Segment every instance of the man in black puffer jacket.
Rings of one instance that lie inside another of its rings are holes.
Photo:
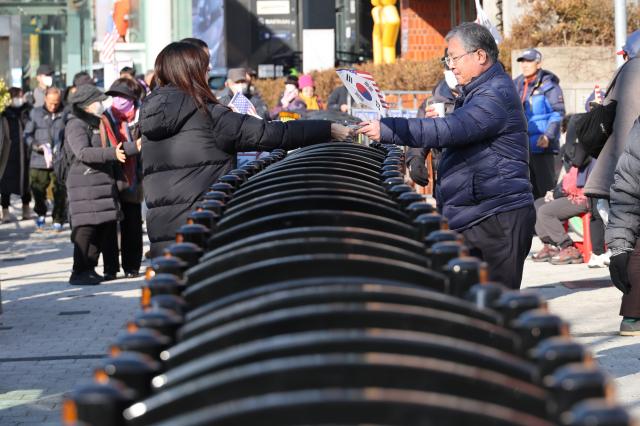
[[[222,175],[230,170],[236,153],[246,151],[270,151],[280,148],[286,150],[327,141],[331,138],[331,124],[327,121],[269,122],[233,112],[221,104],[207,104],[206,111],[198,108],[192,97],[174,86],[166,85],[155,90],[145,100],[141,110],[140,125],[142,136],[142,155],[145,195],[148,210],[147,217],[147,228],[151,246],[151,257],[160,255],[163,249],[175,241],[175,233],[179,226],[185,224],[186,218],[200,196]]]
[[[627,137],[624,151],[619,160],[614,175],[614,182],[610,190],[610,209],[605,236],[607,247],[613,252],[610,261],[610,273],[614,285],[623,292],[620,314],[623,318],[620,328],[620,335],[640,335],[640,241],[638,237],[640,230],[640,120],[636,120]]]

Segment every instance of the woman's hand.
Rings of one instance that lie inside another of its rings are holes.
[[[118,162],[124,163],[126,159],[126,156],[124,150],[122,146],[123,145],[122,142],[120,142],[115,149],[116,154],[116,158]]]
[[[341,141],[345,140],[351,136],[351,130],[349,127],[335,123],[331,123],[331,136],[332,140],[336,140]]]

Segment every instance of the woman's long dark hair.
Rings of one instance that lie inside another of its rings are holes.
[[[155,75],[160,87],[170,85],[174,86],[188,94],[193,98],[199,108],[204,109],[207,103],[219,103],[208,85],[207,78],[207,71],[209,62],[209,58],[203,50],[191,44],[180,42],[173,42],[166,46],[158,55],[155,62]]]

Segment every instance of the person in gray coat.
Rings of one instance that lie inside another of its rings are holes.
[[[608,199],[610,188],[614,181],[614,173],[618,160],[624,149],[628,134],[634,122],[640,114],[640,98],[637,94],[637,89],[640,85],[640,29],[628,36],[626,43],[618,54],[622,54],[626,61],[623,66],[618,69],[607,90],[603,104],[607,105],[613,100],[617,101],[616,114],[612,132],[598,157],[597,163],[584,188],[585,195],[593,198]]]
[[[117,222],[121,217],[115,173],[118,162],[124,163],[126,157],[121,143],[114,147],[102,147],[99,129],[100,117],[105,110],[101,102],[107,98],[97,87],[90,85],[82,85],[70,98],[73,112],[66,126],[65,143],[64,148],[71,162],[66,182],[69,201],[70,222],[72,226],[71,240],[74,244],[74,257],[73,270],[69,282],[76,285],[88,285],[99,284],[102,280],[114,279],[119,268],[117,249]],[[104,277],[97,274],[94,269],[101,251],[103,255]]]
[[[640,335],[640,241],[638,237],[640,230],[640,120],[636,120],[627,139],[627,143],[624,151],[619,160],[614,173],[614,182],[610,190],[610,209],[605,236],[606,243],[612,254],[609,265],[611,278],[615,286],[623,292],[620,314],[623,318],[620,328],[620,335]]]
[[[61,103],[61,93],[58,88],[50,87],[45,91],[45,102],[43,106],[34,108],[29,115],[29,120],[24,129],[25,140],[30,149],[30,163],[29,177],[31,189],[35,203],[34,210],[38,216],[36,220],[36,230],[40,231],[44,228],[47,211],[47,188],[53,183],[53,206],[52,217],[54,230],[61,231],[66,218],[66,196],[64,186],[59,183],[53,171],[53,153],[61,142],[63,137],[65,124],[63,109]]]

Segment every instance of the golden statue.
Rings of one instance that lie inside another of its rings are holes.
[[[380,13],[380,24],[382,36],[382,59],[384,63],[395,63],[396,59],[396,44],[400,27],[400,17],[396,5],[396,0],[379,0],[382,5]]]
[[[382,44],[382,35],[381,14],[382,8],[381,4],[381,0],[371,0],[371,4],[373,5],[372,11],[373,25],[372,40],[373,54],[373,58],[374,64],[379,64],[383,63]]]

